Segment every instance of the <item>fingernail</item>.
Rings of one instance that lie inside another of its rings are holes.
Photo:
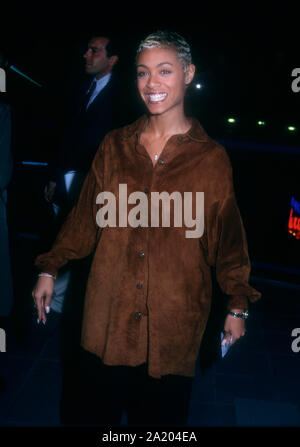
[[[48,314],[50,312],[50,308],[51,307],[47,306],[45,308],[46,313]]]
[[[43,319],[42,321],[45,326],[46,323]]]
[[[38,320],[37,318],[37,324],[41,323],[40,322],[39,318]]]

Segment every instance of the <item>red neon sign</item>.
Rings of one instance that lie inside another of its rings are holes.
[[[288,228],[290,234],[297,239],[300,239],[300,214],[299,212],[300,208],[300,202],[297,202],[292,196],[291,203],[290,213],[289,217]],[[299,214],[299,215],[299,216],[295,215],[295,213]]]

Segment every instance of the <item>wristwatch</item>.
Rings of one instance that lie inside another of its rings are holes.
[[[232,311],[227,312],[234,317],[238,318],[247,319],[249,315],[249,314],[248,310],[246,310],[241,313],[237,313]]]

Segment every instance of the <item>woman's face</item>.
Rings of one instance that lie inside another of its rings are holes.
[[[171,110],[178,109],[183,110],[184,98],[187,85],[192,81],[194,75],[195,69],[194,65],[190,65],[185,73],[177,55],[176,49],[152,48],[154,49],[144,49],[139,55],[137,61],[137,86],[142,99],[151,114],[156,115],[164,114]]]

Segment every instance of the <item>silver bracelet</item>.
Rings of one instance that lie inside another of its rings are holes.
[[[52,275],[47,273],[42,273],[38,274],[38,277],[48,277],[53,279],[54,280],[55,280],[55,276]]]
[[[248,309],[242,312],[243,313],[238,313],[231,311],[228,312],[229,314],[230,315],[237,318],[247,319],[249,315]]]

